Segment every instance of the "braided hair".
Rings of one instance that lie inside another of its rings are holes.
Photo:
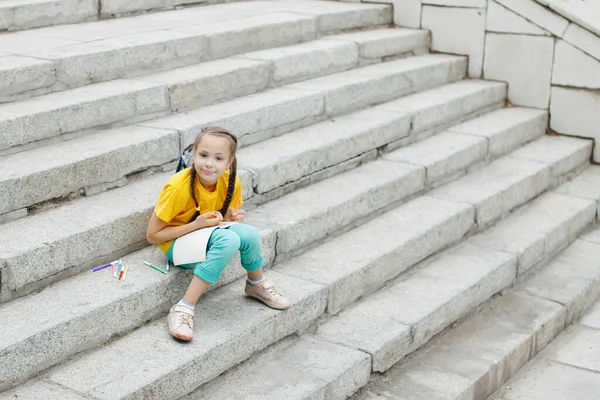
[[[237,174],[237,160],[236,156],[237,144],[237,137],[225,129],[218,127],[207,127],[197,134],[193,146],[193,153],[195,156],[197,146],[205,135],[209,135],[226,138],[230,141],[230,151],[232,159],[226,197],[220,212],[224,216],[228,210],[233,197]],[[195,187],[197,179],[197,174],[194,163],[192,162],[190,176],[190,192],[196,208],[196,211],[191,221],[195,220],[200,214],[199,204],[195,192]]]

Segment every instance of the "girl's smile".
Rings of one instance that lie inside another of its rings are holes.
[[[198,144],[194,157],[194,163],[200,182],[206,189],[211,191],[215,189],[215,185],[218,180],[231,166],[231,157],[230,142],[225,138],[206,134]]]

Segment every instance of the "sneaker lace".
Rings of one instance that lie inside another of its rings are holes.
[[[192,318],[190,315],[182,313],[181,315],[180,313],[180,321],[182,325],[184,324],[189,326],[191,329]]]
[[[270,294],[273,296],[281,296],[281,295],[277,290],[276,286],[269,286],[264,288]]]

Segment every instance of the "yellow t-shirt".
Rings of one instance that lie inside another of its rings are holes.
[[[170,226],[179,226],[189,223],[195,212],[195,205],[190,192],[190,176],[191,168],[186,168],[171,177],[163,189],[157,201],[154,211],[158,218],[165,222]],[[201,214],[220,210],[226,198],[229,175],[229,171],[226,171],[217,182],[215,192],[210,192],[203,187],[197,179],[195,187],[196,196],[200,209]],[[238,208],[242,205],[242,186],[238,175],[236,178],[234,193],[229,207]],[[158,245],[166,254],[172,243],[172,239],[171,241],[159,243]]]

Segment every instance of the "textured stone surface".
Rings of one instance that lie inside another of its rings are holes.
[[[556,46],[553,71],[552,84],[564,86],[568,86],[593,89],[600,89],[600,61],[586,54],[577,48],[562,40],[558,40]]]
[[[426,30],[399,29],[375,29],[368,31],[344,34],[326,37],[326,39],[331,39],[349,41],[356,44],[361,58],[372,59],[382,58],[411,52],[418,54],[428,52],[428,48],[430,41],[429,34]]]
[[[109,16],[115,14],[164,8],[173,7],[179,5],[205,3],[209,0],[133,0],[125,2],[118,0],[99,0],[101,7],[101,14]]]
[[[0,211],[12,210],[71,193],[88,186],[115,181],[135,171],[142,170],[151,166],[158,166],[177,159],[179,155],[179,138],[177,132],[133,126],[106,131],[100,131],[94,134],[21,153],[3,157],[0,161],[0,191],[6,193],[0,201]]]
[[[588,1],[566,0],[567,1],[561,0],[557,1],[553,0],[535,0],[542,3],[546,1],[548,6],[557,13],[578,25],[600,36],[600,25],[598,22],[600,19],[600,4],[595,0]]]
[[[358,52],[356,44],[329,40],[318,40],[291,46],[277,48],[244,54],[244,57],[269,62],[273,84],[280,85],[330,74],[350,69],[358,65]]]
[[[274,132],[282,133],[291,131],[293,125],[308,125],[324,113],[325,102],[322,94],[312,91],[306,91],[290,90],[281,88],[253,95],[243,97],[233,100],[145,123],[146,126],[168,129],[177,129],[181,134],[182,150],[193,141],[198,131],[204,127],[216,125],[226,127],[237,136],[242,146],[263,140],[274,135]]]
[[[270,13],[257,16],[252,16],[235,19],[225,24],[216,22],[178,29],[178,31],[191,35],[200,35],[206,37],[208,44],[208,55],[212,58],[222,58],[227,56],[308,41],[316,38],[316,20],[312,17],[289,13]]]
[[[564,40],[597,59],[600,60],[600,37],[599,37],[575,24],[570,24],[564,36]]]
[[[528,365],[513,378],[509,382],[510,390],[502,388],[488,400],[518,400],[522,399],[535,400],[546,400],[551,398],[564,399],[594,399],[600,391],[600,381],[597,373],[547,360],[542,360]]]
[[[423,6],[422,17],[422,28],[430,30],[432,37],[431,49],[435,51],[456,54],[461,54],[468,55],[469,59],[469,65],[468,76],[478,78],[482,76],[482,68],[484,52],[486,9],[475,9]]]
[[[148,324],[125,337],[95,351],[78,360],[55,369],[49,377],[53,381],[73,390],[101,399],[113,399],[117,397],[181,397],[200,385],[209,381],[254,353],[304,327],[318,317],[325,308],[325,291],[317,285],[289,277],[284,277],[274,272],[270,272],[278,286],[295,304],[291,309],[282,312],[268,308],[256,301],[243,296],[244,279],[205,296],[196,308],[195,333],[199,339],[183,346],[169,335],[164,318]]]
[[[54,63],[29,57],[13,56],[5,56],[0,58],[0,97],[2,97],[18,93],[50,86],[56,81]]]
[[[137,75],[155,70],[175,67],[200,62],[206,53],[207,42],[202,36],[186,34],[174,31],[158,30],[158,31],[139,33],[74,45],[53,48],[31,52],[31,56],[52,61],[56,66],[57,84],[58,88],[83,86],[90,83],[105,81],[117,78]]]
[[[550,100],[550,87],[554,49],[554,38],[525,35],[513,35],[488,33],[486,39],[486,48],[484,66],[484,79],[498,80],[508,82],[509,91],[508,96],[510,102],[517,105],[540,108],[547,108]]]
[[[501,385],[508,378],[518,371],[523,364],[549,340],[564,327],[564,312],[560,305],[544,300],[521,294],[511,293],[493,300],[481,310],[433,342],[427,351],[418,352],[413,358],[392,368],[370,390],[380,395],[384,398],[413,400],[472,399],[484,399]]]
[[[486,31],[502,33],[511,33],[537,35],[551,35],[550,33],[510,10],[498,4],[496,1],[490,0],[488,4],[487,12]]]
[[[278,271],[322,284],[329,290],[328,312],[334,314],[353,302],[375,290],[413,265],[439,250],[459,240],[473,227],[474,209],[467,205],[424,196],[384,214],[351,231],[291,260],[277,266]]]
[[[560,176],[581,166],[586,164],[590,159],[593,145],[593,141],[557,136],[544,136],[536,140],[511,153],[510,157],[540,162],[549,165],[552,176]]]
[[[486,166],[457,180],[432,191],[431,196],[472,204],[476,207],[477,213],[476,220],[479,225],[484,226],[517,206],[521,205],[539,194],[549,186],[550,182],[549,167],[540,163],[508,158],[502,158]]]
[[[0,106],[0,150],[55,136],[62,134],[109,124],[157,112],[167,110],[168,102],[166,87],[162,85],[126,80],[116,80],[110,82],[87,86],[66,92],[56,93],[24,101],[7,104]]]
[[[587,313],[583,316],[579,322],[581,325],[600,330],[600,302],[596,302]]]
[[[563,194],[590,199],[600,202],[600,186],[595,183],[600,182],[600,167],[596,166],[590,166],[579,175],[569,182],[560,186],[556,191]]]
[[[422,166],[426,168],[426,185],[431,185],[439,182],[446,178],[466,170],[470,166],[483,161],[487,155],[487,142],[484,138],[445,132],[385,155],[383,158],[387,160]]]
[[[493,0],[511,10],[517,14],[536,24],[542,28],[550,32],[559,37],[563,36],[569,24],[568,21],[557,14],[551,11],[531,0]]]
[[[600,113],[597,112],[600,105],[600,94],[596,91],[591,91],[572,89],[552,86],[552,100],[550,106],[550,127],[557,132],[563,134],[590,138],[596,141],[600,140],[600,133],[597,128],[600,123]],[[594,149],[593,158],[594,162],[600,162],[600,147],[596,146]]]
[[[22,1],[13,0],[0,3],[0,30],[18,30],[47,25],[81,22],[91,17],[95,16],[98,11],[98,4],[97,0],[44,0]]]
[[[259,354],[241,367],[210,382],[184,398],[186,400],[228,399],[237,400],[287,399],[292,400],[317,399],[344,400],[368,382],[371,369],[369,356],[365,353],[315,339],[307,335],[286,348],[272,347],[263,353]],[[255,385],[258,380],[260,385]]]
[[[325,94],[326,114],[335,115],[390,100],[395,98],[425,90],[461,79],[464,75],[465,60],[461,57],[441,55],[423,55],[400,60],[383,63],[357,69],[288,86],[293,89],[310,90],[318,91]]]
[[[394,10],[393,17],[394,24],[398,26],[412,28],[421,28],[422,6],[422,0],[392,0]]]
[[[484,8],[488,5],[486,0],[422,0],[423,4],[443,6],[450,7],[465,7],[480,8]]]
[[[445,327],[504,287],[511,283],[515,276],[516,260],[512,255],[466,246],[462,246],[446,253],[436,260],[412,273],[385,289],[360,301],[319,327],[316,335],[328,340],[366,351],[373,357],[373,371],[384,372],[404,356],[422,345],[434,335]]]
[[[424,168],[401,165],[385,161],[376,161],[318,183],[307,188],[302,189],[257,208],[253,214],[247,218],[247,222],[259,226],[277,227],[278,235],[277,253],[288,253],[312,242],[323,239],[327,235],[400,200],[422,189],[424,184]],[[386,170],[386,175],[380,172]]]
[[[263,62],[251,60],[227,58],[227,59],[211,61],[154,74],[148,75],[138,78],[140,80],[168,85],[170,98],[170,106],[172,111],[179,111],[204,105],[208,105],[222,101],[257,92],[267,87],[270,81],[269,65]]]
[[[480,136],[487,138],[489,155],[493,158],[504,155],[520,147],[526,143],[531,141],[544,135],[548,121],[548,114],[546,111],[523,108],[504,108],[487,114],[483,116],[453,127],[447,129],[451,132]]]
[[[554,193],[545,193],[487,231],[474,238],[474,244],[498,250],[512,253],[517,255],[519,260],[519,274],[522,274],[572,241],[588,226],[594,222],[595,212],[596,207],[593,201]]]
[[[40,381],[0,394],[0,399],[5,400],[12,400],[17,398],[21,400],[55,399],[74,400],[85,400],[84,396],[75,393],[56,384],[45,381]]]
[[[597,261],[600,256],[600,244],[577,240],[565,250],[541,271],[516,288],[517,290],[564,305],[568,310],[567,324],[572,323],[581,313],[595,302],[600,294],[600,267]]]
[[[345,161],[408,135],[410,119],[408,115],[370,109],[351,114],[332,121],[327,121],[241,149],[238,154],[239,163],[253,172],[256,191],[261,194],[272,190],[289,182],[293,182],[321,170]]]
[[[476,111],[501,102],[506,98],[506,86],[502,83],[495,83],[473,80],[465,80],[429,90],[386,103],[378,107],[385,110],[405,112],[411,114],[411,128],[413,132],[420,132],[455,121]]]

